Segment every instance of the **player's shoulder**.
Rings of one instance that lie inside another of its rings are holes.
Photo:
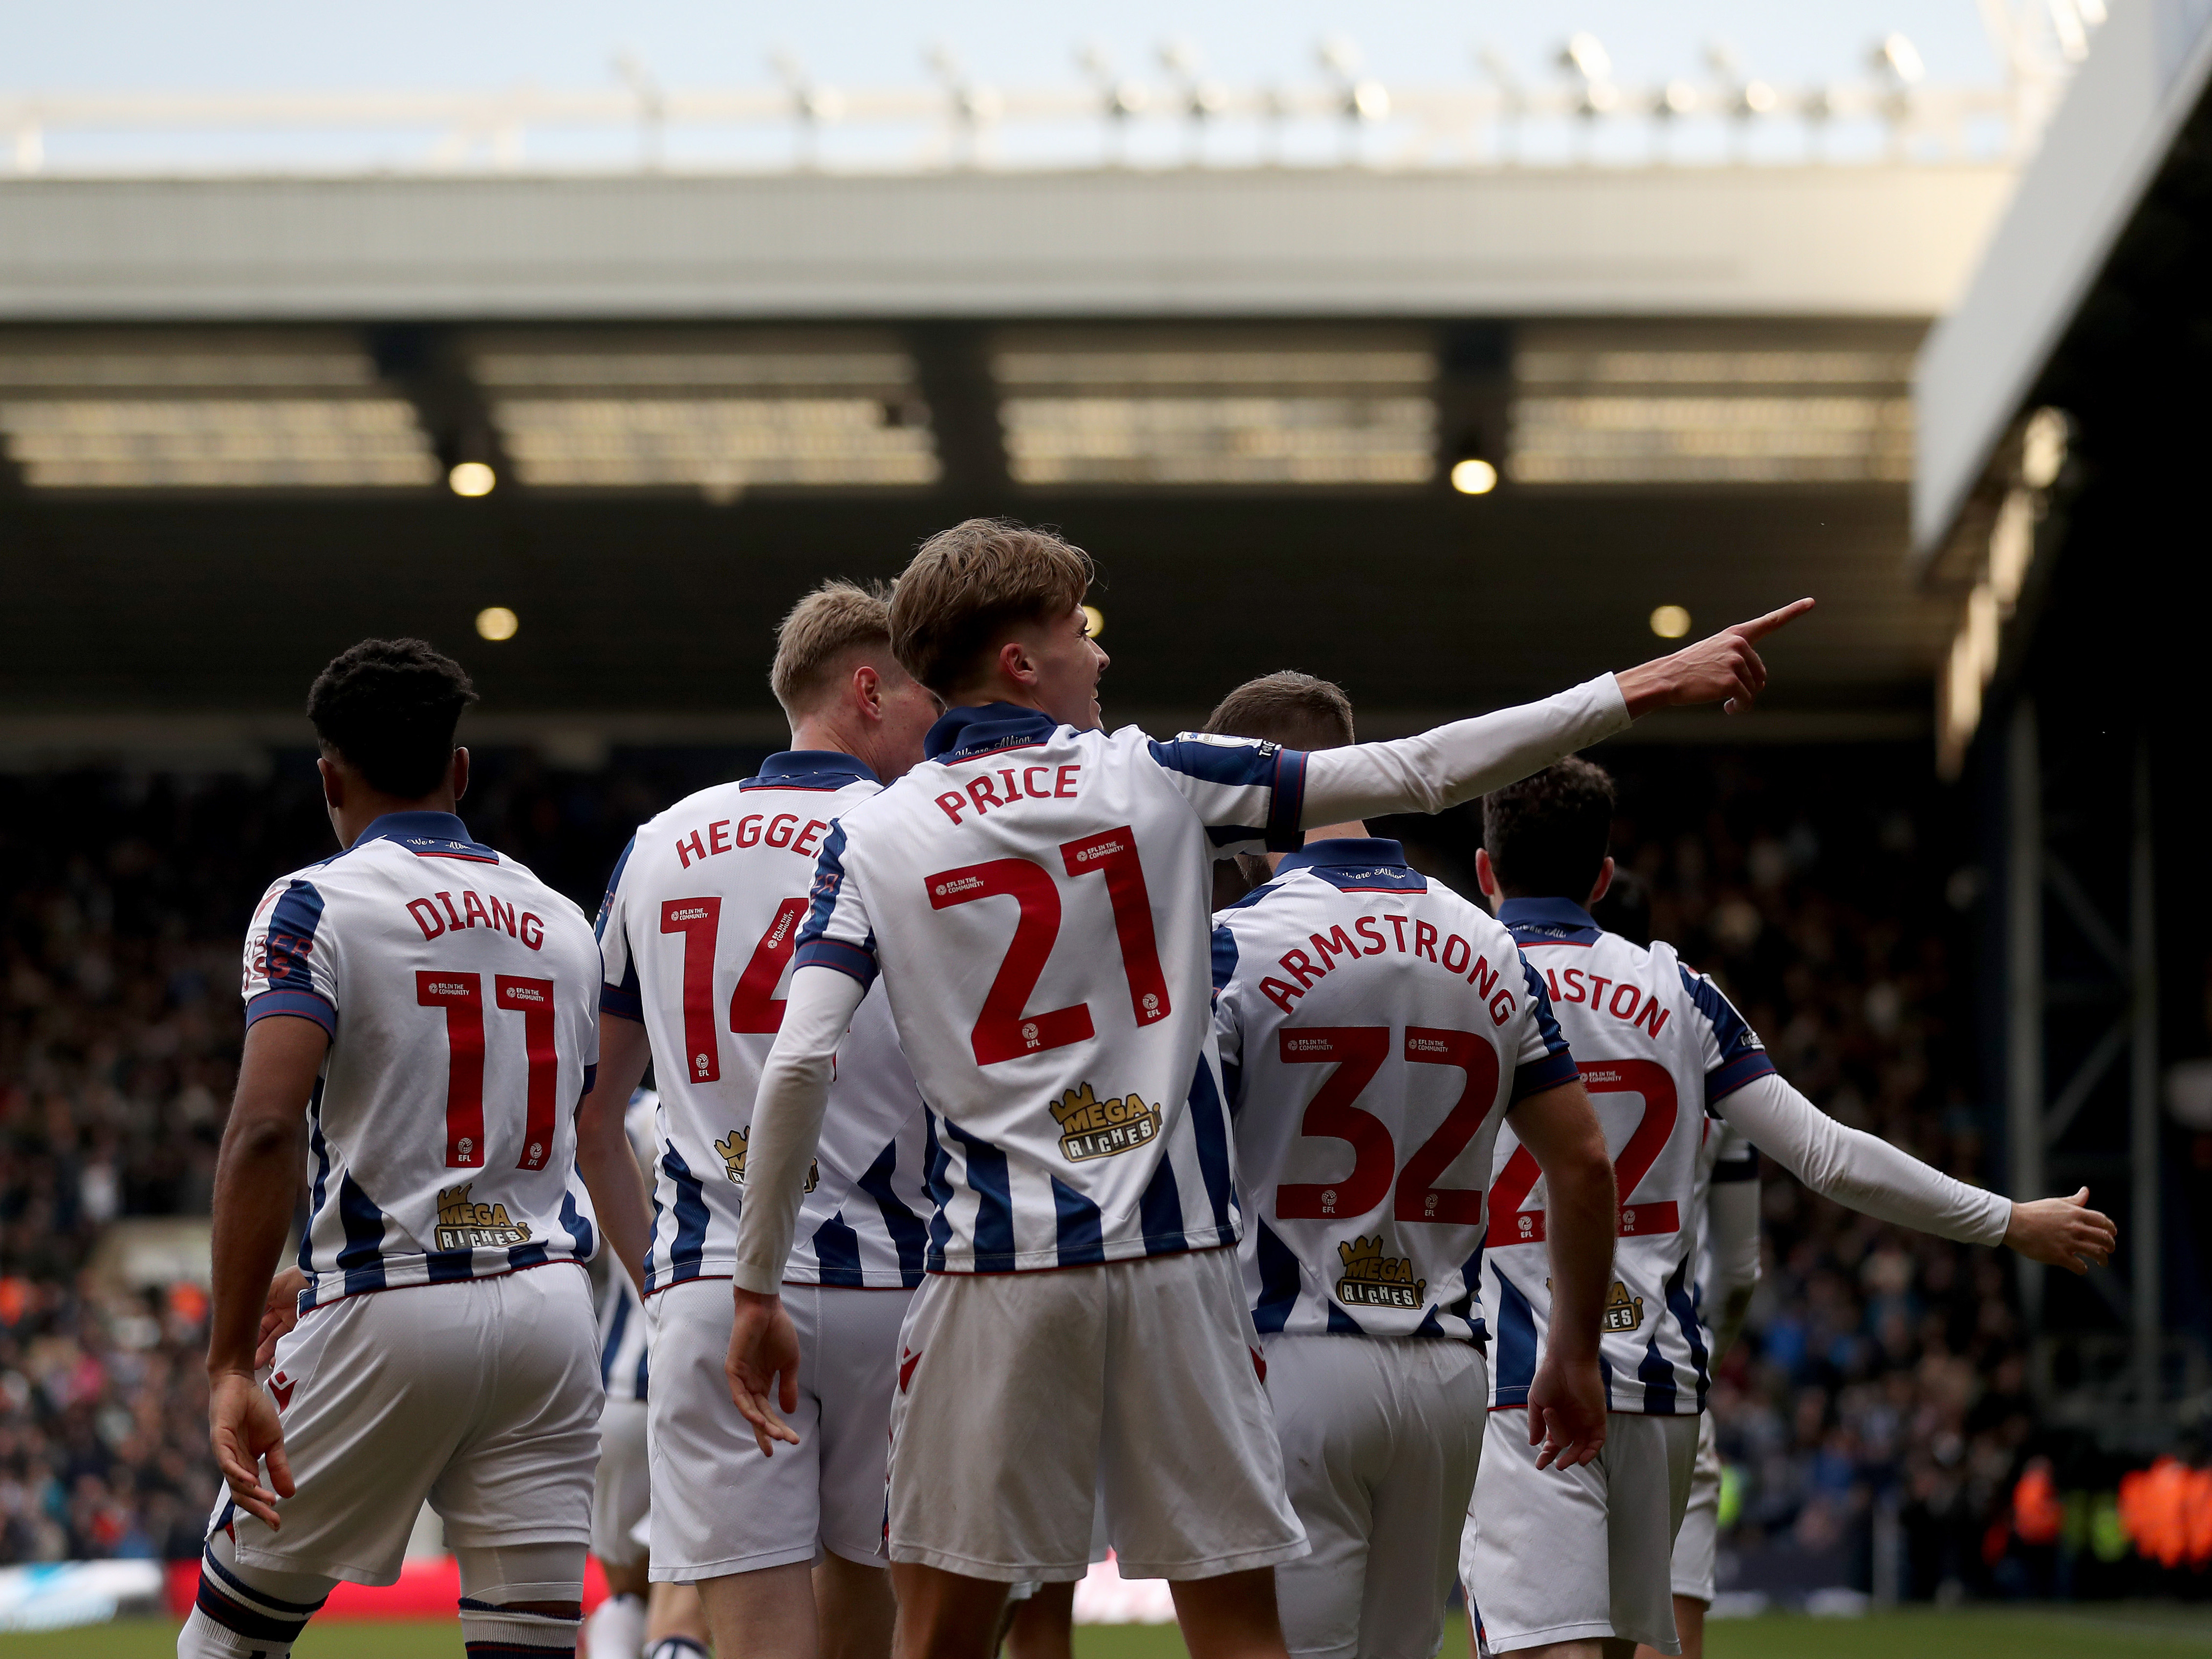
[[[740,781],[731,780],[710,785],[685,795],[640,823],[632,839],[632,848],[656,845],[669,832],[696,821],[706,822],[714,816],[742,804]]]

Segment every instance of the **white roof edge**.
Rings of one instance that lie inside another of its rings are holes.
[[[1959,304],[1933,329],[1922,348],[1916,374],[1917,451],[1911,512],[1914,567],[1923,571],[1949,535],[1995,447],[2029,392],[2212,75],[2212,0],[2118,0],[2064,96]]]

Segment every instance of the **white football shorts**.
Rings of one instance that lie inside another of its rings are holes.
[[[655,1293],[649,1350],[650,1577],[655,1582],[686,1583],[817,1559],[823,1550],[862,1565],[882,1565],[886,1451],[900,1329],[913,1293],[899,1289],[857,1289],[786,1284],[780,1291],[800,1342],[799,1407],[787,1419],[801,1439],[764,1459],[731,1397],[724,1368],[734,1315],[732,1281],[718,1278],[685,1280]]]
[[[1079,1580],[1089,1565],[1094,1494],[1100,1495],[1122,1577],[1194,1579],[1273,1565],[1307,1553],[1306,1540],[1285,1493],[1280,1453],[1259,1370],[1260,1355],[1233,1249],[1217,1249],[1097,1265],[1001,1274],[932,1274],[916,1294],[901,1340],[898,1394],[893,1406],[889,1519],[890,1557],[989,1581]]]
[[[1285,1638],[1291,1654],[1365,1659],[1432,1659],[1441,1642],[1445,1608],[1457,1567],[1462,1524],[1474,1487],[1481,1452],[1487,1387],[1484,1358],[1473,1346],[1459,1341],[1316,1334],[1272,1337],[1266,1345],[1267,1389],[1274,1410],[1289,1494],[1313,1552],[1276,1568],[1277,1596]]]
[[[1485,1448],[1462,1547],[1461,1572],[1492,1652],[1499,1655],[1558,1642],[1610,1638],[1635,1641],[1671,1656],[1680,1652],[1672,1609],[1670,1566],[1674,1540],[1686,1504],[1698,1437],[1697,1418],[1609,1412],[1606,1445],[1595,1462],[1571,1469],[1535,1468],[1540,1449],[1528,1445],[1524,1409],[1490,1412]]]
[[[277,1404],[296,1492],[280,1502],[278,1534],[219,1495],[212,1527],[233,1526],[238,1559],[249,1565],[379,1586],[398,1580],[410,1533],[426,1499],[442,1518],[450,1547],[587,1542],[604,1388],[598,1375],[596,1326],[588,1279],[578,1265],[556,1263],[501,1277],[356,1294],[312,1311],[279,1341],[266,1386]]]
[[[632,1565],[644,1558],[647,1551],[639,1528],[649,1511],[647,1403],[630,1398],[611,1395],[606,1401],[600,1429],[601,1448],[592,1503],[591,1553],[604,1563],[618,1566]]]
[[[1699,1431],[1687,1507],[1675,1543],[1672,1562],[1672,1588],[1674,1595],[1711,1603],[1717,1593],[1717,1518],[1722,1482],[1722,1466],[1718,1456],[1713,1413],[1710,1410],[1699,1415]]]

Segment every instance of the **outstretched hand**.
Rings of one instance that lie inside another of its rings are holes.
[[[773,1456],[771,1440],[798,1446],[799,1437],[770,1404],[771,1388],[783,1413],[795,1413],[798,1406],[798,1371],[801,1356],[793,1323],[778,1296],[762,1295],[739,1288],[734,1290],[735,1316],[725,1369],[733,1403],[754,1430],[757,1446],[764,1457]]]
[[[1766,671],[1755,643],[1814,607],[1815,600],[1806,597],[1752,621],[1737,623],[1676,653],[1616,676],[1632,719],[1661,708],[1721,702],[1729,714],[1746,712],[1766,684]]]
[[[2078,1276],[2086,1276],[2089,1264],[2107,1265],[2117,1243],[2117,1227],[2111,1218],[2086,1206],[2089,1189],[2085,1186],[2071,1197],[2054,1197],[2014,1205],[2003,1243],[2030,1260],[2065,1268]]]

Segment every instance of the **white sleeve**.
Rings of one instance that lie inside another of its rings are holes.
[[[836,1051],[868,988],[847,972],[804,963],[794,970],[778,1036],[763,1068],[748,1137],[746,1193],[736,1237],[733,1276],[737,1287],[764,1294],[778,1293],[791,1248],[809,1166],[819,1140]]]
[[[1723,1308],[1731,1294],[1753,1286],[1760,1276],[1760,1188],[1756,1179],[1715,1183],[1708,1197],[1708,1281],[1703,1287],[1707,1305]]]
[[[1307,755],[1301,824],[1310,828],[1395,812],[1432,813],[1519,780],[1632,724],[1617,679],[1609,672],[1547,699],[1449,724],[1409,738],[1314,751]]]
[[[1816,1192],[1873,1216],[1957,1241],[1993,1247],[2002,1243],[2012,1217],[2009,1200],[1956,1181],[1873,1135],[1848,1127],[1826,1115],[1777,1074],[1758,1077],[1719,1101],[1714,1109],[1766,1153],[1785,1165]]]

